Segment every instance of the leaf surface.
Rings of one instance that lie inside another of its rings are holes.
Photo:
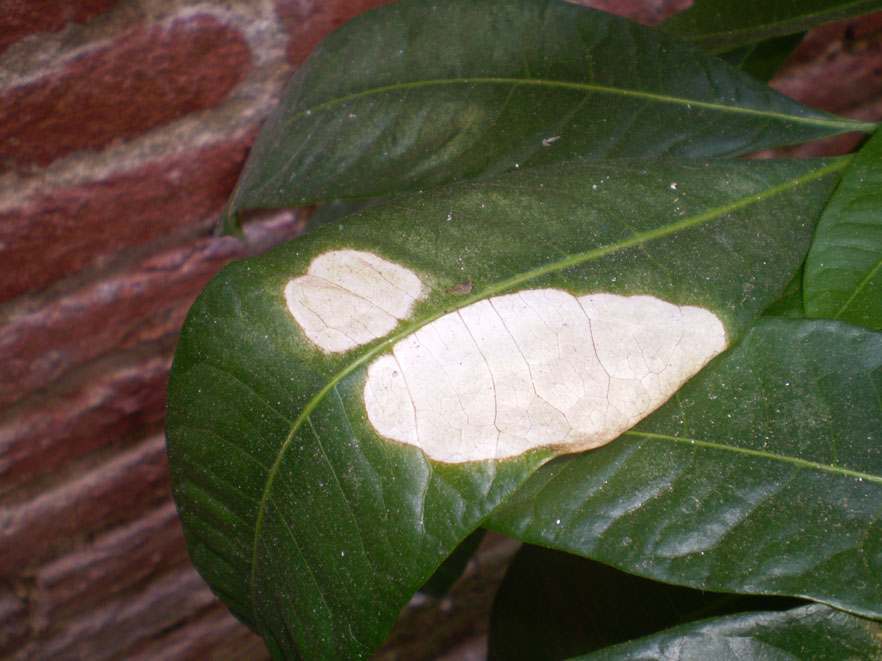
[[[779,294],[804,258],[816,219],[846,160],[813,161],[626,162],[548,166],[398,199],[314,231],[265,255],[231,264],[199,296],[182,331],[169,383],[167,434],[173,490],[195,566],[235,613],[262,634],[275,655],[333,659],[365,657],[383,640],[401,607],[463,539],[553,453],[542,447],[505,461],[434,462],[418,448],[380,436],[366,414],[367,368],[390,355],[388,351],[449,314],[494,297],[526,289],[552,288],[578,293],[650,294],[672,303],[702,306],[720,316],[732,343]],[[285,292],[292,279],[303,278],[319,257],[345,249],[371,253],[410,269],[422,282],[426,294],[392,332],[336,354],[319,350],[288,310]]]
[[[804,31],[798,33],[774,37],[763,41],[739,47],[727,52],[718,54],[721,58],[761,81],[768,82],[784,64],[805,36]]]
[[[859,324],[875,329],[882,329],[882,210],[882,132],[871,138],[854,158],[822,216],[806,264],[804,290],[804,302],[808,316],[832,318]]]
[[[719,52],[773,37],[797,33],[826,23],[843,20],[882,9],[881,0],[744,0],[738,3],[727,0],[696,0],[692,7],[671,17],[661,24],[661,28],[712,52]]]
[[[531,166],[578,158],[685,156],[701,158],[739,154],[866,128],[873,125],[837,118],[795,102],[726,64],[668,36],[618,17],[557,0],[462,0],[440,3],[429,0],[411,0],[387,5],[357,17],[327,38],[297,73],[260,134],[218,228],[223,234],[238,230],[237,212],[242,208],[294,206],[341,198],[382,197]]]
[[[580,657],[577,661],[594,661],[628,659],[638,659],[642,661],[673,661],[681,659],[703,658],[721,661],[740,661],[744,659],[768,659],[786,661],[793,659],[823,659],[832,661],[879,658],[882,648],[879,642],[882,629],[878,622],[871,621],[820,605],[811,605],[782,612],[747,613],[716,618],[684,625],[657,634]]]
[[[714,361],[661,408],[613,443],[594,452],[559,459],[543,467],[494,515],[489,527],[529,542],[576,553],[655,579],[712,590],[806,597],[866,616],[882,617],[882,533],[878,516],[882,501],[882,334],[839,322],[764,318],[754,326],[738,346]]]

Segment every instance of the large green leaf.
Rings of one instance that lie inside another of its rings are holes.
[[[341,198],[378,197],[432,187],[438,184],[576,158],[679,156],[705,157],[733,155],[853,130],[869,130],[870,124],[837,118],[797,103],[730,66],[672,38],[618,17],[557,0],[458,0],[440,3],[429,0],[409,0],[387,5],[358,17],[328,37],[297,73],[258,138],[218,228],[225,233],[238,230],[237,212],[242,208],[291,206]]]
[[[803,596],[864,615],[882,618],[882,532],[878,515],[882,502],[882,334],[838,322],[775,319],[767,318],[756,324],[737,347],[713,362],[663,407],[609,446],[584,455],[562,458],[542,468],[493,517],[491,527],[529,542],[581,554],[651,578],[713,590]]]
[[[385,357],[391,348],[456,309],[512,291],[551,287],[577,293],[651,294],[671,302],[703,306],[721,317],[732,342],[780,293],[805,256],[815,220],[847,159],[830,161],[626,162],[549,166],[395,200],[334,225],[327,225],[268,254],[228,265],[197,299],[183,328],[170,377],[167,428],[172,486],[194,564],[234,613],[260,632],[275,655],[339,659],[365,656],[383,639],[400,609],[444,558],[552,453],[540,448],[506,461],[435,462],[416,447],[383,439],[365,416],[366,367]],[[345,248],[369,252],[414,271],[428,293],[397,328],[374,341],[336,354],[320,351],[289,313],[284,292],[292,278],[302,278],[317,258]]]
[[[579,556],[525,544],[514,557],[497,592],[492,613],[488,641],[488,658],[492,661],[558,661],[658,632],[663,629],[699,619],[747,611],[781,610],[804,604],[801,600],[712,593],[670,585],[634,576]]]
[[[882,625],[822,605],[811,605],[782,612],[765,612],[726,616],[683,625],[667,631],[580,657],[571,661],[618,661],[622,659],[638,659],[642,661],[678,661],[682,659],[713,659],[717,661],[741,661],[751,659],[790,661],[794,659],[822,659],[826,661],[852,661],[856,659],[878,659],[882,654]]]
[[[882,210],[882,131],[872,137],[854,158],[821,218],[806,264],[804,290],[804,301],[806,312],[809,316],[833,318],[860,324],[876,329],[882,329]]]
[[[696,0],[692,7],[673,16],[662,24],[662,29],[716,53],[773,37],[797,33],[825,23],[842,20],[872,12],[882,10],[882,0],[741,0],[737,2],[730,0]]]

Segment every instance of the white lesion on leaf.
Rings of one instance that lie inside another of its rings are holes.
[[[576,452],[605,445],[660,406],[687,380],[728,346],[724,326],[717,316],[702,307],[675,305],[651,296],[623,296],[605,293],[576,296],[560,290],[539,288],[479,301],[437,319],[394,345],[392,354],[379,357],[368,366],[364,397],[368,418],[380,436],[419,447],[433,460],[451,463],[515,457],[535,448],[548,447],[563,452]]]
[[[306,274],[290,280],[285,287],[284,294],[288,309],[309,340],[326,353],[344,352],[386,335],[402,320],[410,316],[414,304],[424,296],[422,282],[412,271],[369,252],[346,249],[324,252],[312,261]]]

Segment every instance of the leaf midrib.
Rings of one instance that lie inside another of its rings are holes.
[[[307,108],[300,112],[291,116],[288,122],[293,122],[317,112],[361,98],[402,90],[409,90],[423,87],[463,85],[501,85],[550,87],[639,98],[658,102],[788,121],[809,125],[869,133],[876,129],[877,123],[840,118],[832,115],[827,118],[810,117],[756,109],[673,96],[638,90],[588,83],[554,80],[508,77],[465,77],[463,78],[437,79],[405,82],[376,87],[342,96]]]
[[[791,456],[765,451],[750,449],[687,437],[680,437],[664,434],[628,430],[624,435],[681,443],[754,457],[792,464],[800,468],[805,468],[857,478],[882,485],[882,476],[855,470],[832,464],[811,461]]]
[[[615,243],[603,246],[532,269],[521,274],[501,281],[469,296],[463,297],[457,309],[499,294],[537,278],[603,257],[609,254],[668,236],[680,231],[701,225],[726,214],[763,201],[797,186],[809,182],[845,168],[851,160],[850,155],[836,159],[828,165],[758,193],[680,220],[660,228],[639,234]],[[329,392],[351,373],[404,338],[452,311],[448,308],[439,310],[424,319],[406,326],[365,351],[329,380],[306,405],[301,413],[295,420],[288,435],[280,448],[268,475],[261,498],[254,530],[250,581],[252,617],[255,623],[259,620],[255,611],[256,599],[256,574],[258,550],[265,510],[275,478],[285,454],[295,438],[296,432]]]

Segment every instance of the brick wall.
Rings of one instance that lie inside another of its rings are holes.
[[[266,654],[260,640],[229,616],[190,567],[169,490],[162,429],[166,379],[178,330],[197,291],[229,260],[265,250],[298,235],[306,213],[287,211],[254,219],[245,229],[250,243],[210,236],[212,224],[231,190],[258,127],[288,76],[322,37],[347,18],[384,0],[0,0],[0,659],[260,659]],[[866,20],[847,29],[842,26],[821,30],[778,82],[781,89],[821,107],[864,119],[882,118],[881,21]],[[594,4],[652,22],[683,0],[597,0]],[[481,635],[467,616],[462,635]],[[395,649],[385,649],[383,658],[397,658]]]

